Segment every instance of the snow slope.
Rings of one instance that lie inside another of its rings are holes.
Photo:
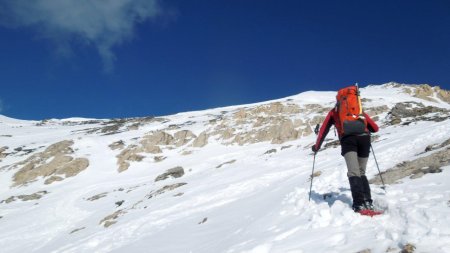
[[[121,173],[117,171],[117,152],[107,146],[122,139],[129,144],[152,130],[165,129],[172,124],[184,124],[184,128],[198,134],[205,130],[208,121],[217,116],[230,116],[238,110],[276,102],[288,102],[299,105],[318,104],[331,108],[334,102],[335,92],[319,92],[311,91],[278,100],[254,104],[183,113],[165,117],[166,121],[145,124],[137,129],[106,135],[84,131],[101,126],[108,120],[69,119],[48,121],[44,124],[34,121],[22,121],[0,116],[0,146],[7,146],[10,154],[0,160],[0,201],[15,196],[32,194],[41,191],[47,191],[39,200],[0,202],[0,252],[79,252],[226,253],[243,252],[252,253],[361,252],[399,252],[406,244],[413,244],[418,252],[450,252],[450,166],[441,167],[442,173],[430,173],[416,179],[405,178],[396,184],[388,185],[385,192],[379,185],[371,185],[375,205],[385,211],[384,215],[371,218],[355,214],[351,209],[351,198],[344,159],[340,157],[340,147],[327,148],[317,154],[315,169],[322,174],[314,178],[311,202],[308,198],[313,157],[309,147],[316,140],[313,134],[280,144],[261,142],[243,145],[226,145],[211,137],[207,146],[189,149],[193,151],[191,155],[181,155],[181,148],[164,149],[162,154],[168,158],[156,164],[148,155],[141,162],[132,162],[129,169]],[[450,118],[440,121],[418,121],[403,125],[388,125],[388,112],[382,112],[378,116],[381,129],[373,145],[381,171],[385,171],[404,161],[412,160],[445,149],[445,147],[424,153],[428,146],[441,143],[450,138]],[[89,167],[74,177],[46,185],[43,178],[23,186],[12,187],[12,178],[18,169],[11,166],[52,144],[67,139],[74,140],[74,154],[89,159]],[[368,107],[386,106],[390,109],[399,103],[412,101],[449,110],[450,105],[436,97],[435,102],[414,97],[404,91],[402,86],[388,84],[366,87],[361,91]],[[181,165],[185,171],[184,176],[155,182],[155,178],[167,170]],[[372,153],[368,165],[368,178],[379,176]],[[158,189],[179,183],[186,183],[174,189],[158,193]],[[104,218],[108,217],[116,222],[105,228]],[[331,130],[327,142],[338,140]],[[18,147],[33,150],[28,153],[13,150]],[[312,117],[319,112],[298,117]],[[93,196],[101,196],[91,201]]]

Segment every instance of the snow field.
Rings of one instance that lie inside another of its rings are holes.
[[[360,216],[351,210],[351,198],[344,159],[340,155],[340,147],[324,149],[316,155],[315,171],[322,174],[314,178],[310,201],[308,200],[313,157],[309,147],[315,140],[315,135],[280,145],[265,143],[242,146],[224,146],[213,140],[204,148],[194,149],[191,155],[181,156],[178,149],[164,151],[165,160],[156,164],[149,158],[131,164],[130,169],[118,174],[115,156],[119,153],[108,148],[109,144],[119,140],[132,144],[134,139],[152,130],[164,128],[171,124],[180,124],[189,120],[195,122],[187,128],[197,134],[204,130],[206,121],[225,110],[229,112],[240,107],[236,106],[199,112],[183,113],[167,117],[170,122],[147,125],[136,131],[131,131],[109,136],[89,135],[78,132],[87,126],[61,126],[56,119],[54,125],[35,127],[35,122],[19,121],[2,117],[1,130],[9,133],[16,138],[2,138],[4,145],[12,147],[24,146],[38,148],[66,139],[75,139],[75,156],[89,158],[90,167],[75,177],[44,186],[41,179],[25,187],[10,188],[13,171],[0,170],[0,200],[20,194],[30,194],[44,189],[50,192],[39,200],[23,202],[19,201],[0,205],[0,248],[6,253],[25,252],[128,252],[177,253],[181,252],[204,253],[262,253],[357,252],[368,248],[373,253],[385,253],[389,248],[398,253],[406,243],[414,243],[417,252],[450,252],[450,186],[450,167],[444,167],[442,173],[426,175],[417,179],[403,179],[397,184],[388,185],[385,192],[379,185],[371,185],[375,205],[385,211],[385,215],[374,217]],[[427,145],[440,144],[450,137],[449,120],[441,122],[419,122],[404,126],[384,126],[376,135],[380,137],[373,144],[381,172],[401,162],[430,154],[436,150],[423,154]],[[423,101],[404,94],[399,90],[373,86],[361,91],[375,105],[391,105],[404,101]],[[301,104],[316,103],[329,105],[335,96],[335,92],[309,92],[288,98],[293,103]],[[155,177],[168,169],[182,165],[186,174],[180,178],[154,182]],[[167,185],[176,183],[188,184],[149,199],[149,194]],[[124,211],[109,228],[105,228],[99,221],[119,210]],[[371,178],[379,175],[372,153],[368,163],[367,175]],[[4,158],[1,167],[23,160],[22,155]],[[105,196],[94,201],[86,200],[103,192]],[[327,138],[337,140],[331,130]],[[265,154],[269,149],[277,149],[275,153]],[[120,207],[114,203],[125,200]]]

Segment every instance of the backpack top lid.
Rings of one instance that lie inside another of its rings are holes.
[[[338,92],[336,96],[336,99],[338,102],[342,100],[343,98],[348,96],[349,95],[354,95],[358,96],[360,95],[359,88],[357,84],[343,88],[341,88]]]

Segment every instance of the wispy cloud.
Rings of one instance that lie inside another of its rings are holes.
[[[134,28],[136,24],[147,20],[160,14],[160,10],[158,0],[31,0],[6,0],[0,2],[0,24],[11,28],[30,27],[36,30],[41,37],[52,40],[57,46],[56,50],[60,54],[65,54],[70,53],[73,43],[81,43],[87,45],[94,46],[97,50],[103,61],[105,71],[112,71],[116,57],[113,52],[113,47],[117,46],[133,38]]]

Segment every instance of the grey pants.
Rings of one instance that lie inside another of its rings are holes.
[[[357,152],[352,151],[348,152],[344,155],[348,170],[347,175],[349,177],[357,176],[356,177],[364,176],[366,172],[366,168],[368,160],[368,157],[362,158],[364,157],[359,157],[357,156]]]

